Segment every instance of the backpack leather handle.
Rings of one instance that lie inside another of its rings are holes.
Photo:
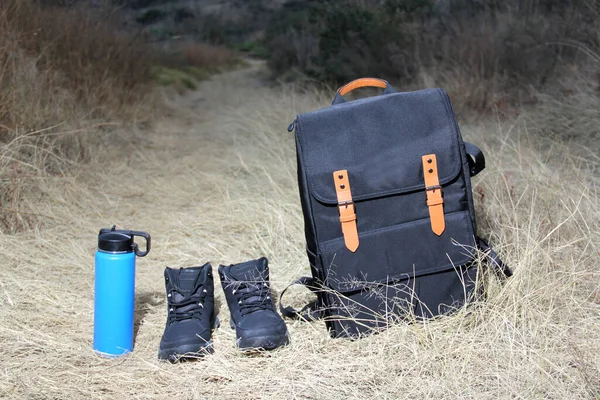
[[[385,89],[388,85],[388,82],[382,79],[376,78],[361,78],[353,81],[343,86],[338,89],[338,93],[342,96],[344,96],[350,92],[358,88],[365,87],[376,87]]]
[[[347,101],[343,97],[352,91],[359,88],[366,87],[375,87],[385,89],[384,94],[388,94],[397,92],[389,85],[388,81],[378,78],[361,78],[350,82],[345,85],[341,87],[337,90],[336,95],[333,101],[333,105],[345,102]]]

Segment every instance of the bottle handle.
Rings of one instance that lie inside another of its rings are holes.
[[[138,244],[134,242],[132,246],[133,249],[137,257],[142,257],[146,256],[149,252],[151,247],[151,239],[150,235],[146,232],[138,231],[129,231],[129,233],[133,236],[140,236],[145,238],[146,242],[146,249],[145,251],[141,251],[138,246]]]

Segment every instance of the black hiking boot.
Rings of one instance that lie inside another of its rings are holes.
[[[271,350],[289,343],[289,337],[286,324],[276,311],[271,297],[268,268],[268,260],[264,257],[257,260],[226,266],[220,265],[218,269],[231,316],[230,324],[232,329],[236,329],[236,346],[242,350],[257,349]]]
[[[168,309],[166,326],[159,347],[158,358],[163,360],[176,361],[181,357],[199,357],[213,352],[211,337],[212,330],[217,326],[218,322],[215,315],[214,304],[214,288],[211,263],[202,266],[176,269],[167,267],[164,272]]]

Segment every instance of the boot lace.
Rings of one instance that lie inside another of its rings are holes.
[[[199,288],[193,293],[184,295],[176,290],[171,291],[168,296],[168,305],[169,309],[168,318],[168,324],[194,318],[201,319],[204,308],[204,301],[206,290]],[[181,298],[176,300],[174,294],[178,294]]]
[[[264,282],[251,283],[247,282],[240,282],[238,287],[233,292],[234,294],[239,293],[239,298],[238,303],[241,315],[245,315],[251,313],[262,310],[268,310],[272,309],[272,305],[270,289],[269,285]]]

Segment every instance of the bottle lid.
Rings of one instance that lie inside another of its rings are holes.
[[[134,245],[133,237],[124,233],[115,232],[111,232],[101,233],[98,237],[98,249],[103,251],[110,252],[134,252],[133,243]]]

